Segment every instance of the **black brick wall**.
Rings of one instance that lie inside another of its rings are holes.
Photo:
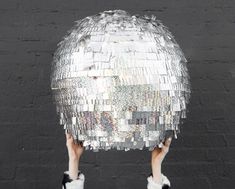
[[[161,0],[73,0],[0,0],[0,7],[0,137],[0,188],[17,189],[34,189],[61,188],[61,182],[63,171],[68,169],[68,160],[63,129],[59,124],[59,119],[56,115],[55,107],[52,102],[49,79],[50,71],[50,65],[56,45],[73,25],[74,21],[104,10],[117,9],[123,9],[135,14],[153,14],[169,28],[182,48],[189,62],[188,67],[191,75],[192,91],[192,96],[187,119],[181,128],[181,133],[176,140],[173,140],[169,153],[163,163],[162,171],[169,179],[174,189],[188,188],[193,189],[220,189],[235,188],[235,89],[234,77],[235,73],[235,1],[229,0]],[[113,151],[97,153],[86,151],[82,157],[80,168],[86,176],[85,189],[105,188],[130,189],[144,189],[147,185],[147,177],[150,172],[150,151],[138,151],[119,152]]]

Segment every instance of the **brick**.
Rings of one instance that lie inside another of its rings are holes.
[[[34,181],[26,180],[18,180],[16,181],[15,182],[15,188],[18,189],[30,188],[35,189],[35,182]]]
[[[95,164],[90,164],[92,163],[84,164],[84,163],[80,165],[80,169],[84,174],[84,176],[85,174],[88,178],[89,181],[89,178],[94,180],[95,180],[101,176],[101,171],[102,171],[99,165]],[[67,167],[66,170],[68,169]]]
[[[201,177],[187,178],[179,178],[175,177],[177,178],[171,178],[171,183],[172,187],[177,188],[175,189],[179,189],[186,186],[190,188],[200,189],[202,188],[206,188],[211,189],[211,185],[209,179],[205,177]]]
[[[56,144],[55,139],[55,137],[39,136],[36,138],[36,140],[38,144],[38,150],[53,150]]]
[[[2,165],[0,171],[0,180],[8,180],[12,179],[10,180],[14,179],[15,175],[15,169],[16,169],[14,165]]]
[[[4,180],[0,181],[0,186],[4,188],[8,188],[6,187],[13,189],[15,189],[15,184],[13,180]]]
[[[170,149],[162,165],[162,171],[169,179],[173,188],[184,188],[188,187],[192,189],[203,188],[214,189],[233,188],[234,184],[234,131],[235,120],[234,111],[234,62],[235,58],[234,49],[234,13],[235,3],[231,0],[223,1],[219,0],[213,1],[198,0],[162,1],[149,0],[148,2],[135,0],[89,1],[74,1],[66,2],[62,0],[43,1],[31,0],[9,0],[0,2],[0,84],[1,88],[0,99],[0,124],[1,128],[0,141],[0,188],[22,189],[60,188],[63,173],[68,167],[68,157],[63,126],[59,125],[59,118],[52,100],[50,85],[50,67],[54,52],[59,42],[76,20],[95,14],[103,10],[118,9],[128,10],[132,14],[149,15],[153,14],[165,24],[175,37],[189,62],[188,67],[191,79],[192,93],[186,119],[182,121],[177,139],[173,139]],[[101,151],[97,153],[86,151],[81,157],[80,168],[86,177],[85,188],[115,188],[119,189],[146,188],[147,176],[151,171],[151,151],[145,150],[121,151],[111,150],[107,152]]]
[[[235,148],[233,147],[229,147],[231,148],[224,148],[220,149],[222,148],[215,149],[217,148],[213,149],[208,149],[207,160],[210,161],[214,161],[221,160],[227,163],[234,162]]]
[[[97,159],[97,164],[105,164],[103,165],[110,164],[127,164],[144,163],[149,162],[150,158],[150,152],[149,152],[146,150],[140,151],[142,150],[134,150],[130,152],[128,150],[127,152],[123,151],[117,152],[119,151],[113,150],[111,151],[105,152],[101,152],[96,155]]]
[[[226,136],[226,141],[227,141],[229,146],[232,147],[234,147],[235,145],[235,134],[229,134],[227,135]]]
[[[223,176],[227,174],[227,177],[230,169],[227,167],[225,165],[222,161],[210,162],[188,162],[184,161],[186,162],[181,162],[177,163],[173,162],[169,163],[169,162],[162,165],[162,171],[166,173],[169,177],[180,177],[185,178],[204,177],[215,176],[215,175],[219,176]]]
[[[211,178],[211,184],[212,188],[218,189],[223,188],[232,188],[234,186],[235,182],[235,180],[230,178],[218,177],[215,177]]]
[[[187,147],[196,148],[205,148],[212,147],[227,147],[228,145],[228,144],[224,136],[225,135],[219,134],[201,134],[197,135],[193,134],[184,134],[186,135],[182,136],[183,140],[183,146]]]
[[[39,155],[37,151],[35,150],[26,150],[24,146],[24,151],[23,149],[19,149],[15,154],[16,155],[16,159],[15,163],[18,165],[22,166],[31,165],[38,164]]]

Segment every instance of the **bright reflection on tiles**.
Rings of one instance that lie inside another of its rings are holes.
[[[125,11],[121,10],[110,10],[76,21],[76,23],[59,44],[57,49],[54,54],[52,65],[51,80],[51,87],[53,94],[53,100],[56,105],[56,110],[60,117],[60,124],[71,133],[77,142],[82,140],[85,149],[96,152],[100,149],[108,150],[112,148],[119,150],[142,149],[146,147],[151,150],[163,140],[167,131],[173,131],[175,139],[180,131],[179,125],[182,118],[186,118],[186,106],[189,102],[190,96],[190,85],[187,67],[187,61],[181,49],[170,32],[167,27],[154,17],[131,15]]]

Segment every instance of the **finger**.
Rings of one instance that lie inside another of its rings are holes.
[[[152,151],[151,155],[152,155],[153,158],[159,154],[161,150],[161,148],[157,147],[155,147]]]
[[[164,146],[168,148],[169,148],[171,143],[172,139],[170,136],[166,141]]]
[[[66,129],[65,131],[65,136],[68,141],[68,137]]]
[[[69,133],[68,132],[66,129],[65,133],[67,141],[68,140],[71,138],[71,134]]]
[[[164,154],[164,157],[169,151],[169,147],[165,146],[162,148],[162,154]]]
[[[81,140],[80,145],[82,148],[83,146],[83,142]]]
[[[68,135],[67,131],[65,131],[66,138],[68,141],[69,137],[69,133]]]
[[[162,143],[158,144],[158,148],[162,148],[163,147],[163,143],[161,142]]]

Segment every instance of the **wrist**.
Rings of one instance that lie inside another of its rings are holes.
[[[162,175],[163,174],[159,173],[156,175],[153,174],[152,178],[155,183],[162,185],[163,184]]]
[[[153,174],[156,173],[161,173],[161,165],[157,164],[159,165],[153,166],[152,165],[152,170]]]
[[[154,160],[156,161],[152,161],[151,166],[153,170],[161,170],[162,161],[158,160]]]
[[[70,159],[69,162],[69,170],[68,168],[69,172],[70,179],[71,177],[73,181],[74,180],[78,177],[77,176],[79,167],[79,161],[75,160],[77,159],[74,160]]]
[[[81,158],[76,156],[70,155],[69,156],[69,161],[75,161],[73,162],[77,161],[81,160],[79,159]]]
[[[156,183],[161,184],[162,179],[161,176],[161,166],[157,166],[157,167],[152,168],[152,173],[153,179]]]

